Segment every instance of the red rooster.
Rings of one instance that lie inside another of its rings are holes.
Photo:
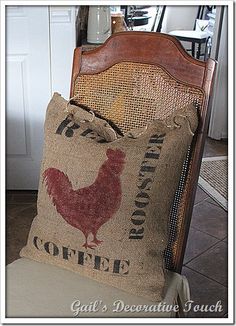
[[[95,181],[92,185],[77,190],[73,190],[72,185],[67,175],[55,168],[49,168],[43,172],[43,178],[46,182],[47,191],[55,206],[57,211],[69,224],[83,232],[85,239],[84,247],[93,249],[97,245],[103,242],[97,239],[97,233],[101,226],[109,220],[116,213],[120,206],[121,200],[121,187],[120,176],[124,167],[124,160],[125,156],[124,152],[118,149],[114,150],[108,148],[106,154],[108,158],[102,165],[99,170],[98,175]],[[92,243],[88,243],[88,237],[90,233],[93,235]]]

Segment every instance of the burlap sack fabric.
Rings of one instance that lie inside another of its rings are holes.
[[[105,121],[78,107],[69,105],[67,109],[70,114],[66,116],[65,109],[68,103],[59,94],[55,93],[48,107],[45,125],[45,140],[38,198],[38,214],[33,221],[26,246],[21,250],[21,256],[52,264],[75,271],[81,274],[140,296],[159,302],[163,297],[165,278],[162,255],[167,243],[168,219],[174,194],[178,184],[183,162],[198,122],[196,109],[191,105],[171,116],[166,123],[157,120],[152,122],[144,129],[131,131],[122,137]]]

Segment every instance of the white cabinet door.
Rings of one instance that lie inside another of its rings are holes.
[[[6,134],[7,140],[7,189],[37,189],[42,155],[43,135],[43,128],[46,108],[53,91],[61,92],[65,97],[69,95],[71,69],[73,50],[75,43],[75,30],[74,26],[75,8],[66,7],[30,6],[6,6],[6,102],[7,130]]]
[[[51,70],[52,74],[51,78],[52,82],[52,92],[56,91],[66,98],[69,97],[71,77],[73,54],[76,42],[75,28],[76,10],[75,6],[50,6],[50,35],[51,57]]]
[[[51,95],[50,74],[49,27],[49,11],[47,6],[8,6],[6,9],[6,102],[7,130],[6,134],[7,140],[7,189],[37,189],[38,185],[38,179],[42,152],[43,132],[43,124],[46,107]]]

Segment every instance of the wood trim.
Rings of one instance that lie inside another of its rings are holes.
[[[213,93],[212,92],[213,84],[216,67],[216,61],[212,59],[208,59],[207,61],[204,79],[202,87],[205,91],[208,97],[209,96]]]
[[[185,251],[188,237],[191,220],[195,197],[201,165],[201,159],[203,155],[203,152],[209,123],[211,110],[210,97],[211,96],[216,68],[216,63],[213,59],[209,59],[206,63],[206,67],[204,79],[202,87],[205,93],[204,101],[202,106],[201,119],[201,124],[199,125],[198,132],[194,140],[192,156],[193,164],[188,190],[189,195],[190,193],[189,200],[185,204],[185,216],[184,225],[181,229],[181,233],[179,235],[180,243],[179,241],[180,248],[176,255],[175,266],[175,272],[181,273]]]
[[[193,86],[202,87],[206,65],[205,62],[192,58],[185,50],[179,41],[174,37],[166,34],[153,32],[128,32],[114,33],[104,44],[95,49],[82,53],[81,60],[81,69],[79,70],[74,69],[74,79],[80,74],[95,74],[104,71],[115,64],[121,62],[132,62],[152,64],[161,66],[175,78]],[[75,59],[75,64],[77,64]]]
[[[74,83],[79,73],[81,65],[81,60],[82,48],[80,47],[76,48],[75,48],[74,52],[72,68],[71,80],[70,91],[70,97],[72,97],[74,92]]]
[[[209,105],[209,100],[212,93],[213,84],[216,67],[216,62],[212,59],[208,59],[206,63],[206,67],[204,77],[202,88],[203,89],[205,93],[205,97],[203,105],[202,116],[202,127],[201,125],[199,129],[200,129],[198,133],[204,133],[205,129],[208,128],[210,116],[211,107]]]

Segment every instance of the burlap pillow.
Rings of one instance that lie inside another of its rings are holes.
[[[38,197],[38,214],[33,221],[26,246],[20,251],[22,256],[63,267],[108,284],[155,301],[160,301],[164,294],[165,275],[163,267],[163,251],[167,244],[168,227],[167,223],[174,194],[178,184],[183,163],[194,132],[197,126],[197,113],[195,108],[191,105],[171,116],[166,123],[155,120],[142,130],[134,130],[120,138],[107,122],[80,108],[69,105],[68,110],[74,116],[66,116],[65,110],[67,102],[58,94],[54,95],[48,107],[45,125],[45,142]]]

